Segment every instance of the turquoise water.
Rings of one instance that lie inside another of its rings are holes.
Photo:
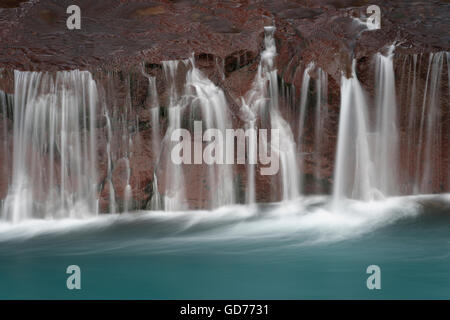
[[[224,208],[211,212],[143,212],[120,215],[109,215],[82,220],[38,221],[26,221],[15,225],[0,223],[0,299],[7,299],[289,299],[450,299],[450,202],[448,196],[423,196],[391,199],[374,203],[345,202],[338,208],[330,208],[328,198],[314,197],[289,203],[252,207],[237,206]],[[75,264],[81,268],[81,290],[68,290],[66,286],[66,267]],[[377,264],[381,269],[381,290],[368,290],[366,286],[366,267]]]

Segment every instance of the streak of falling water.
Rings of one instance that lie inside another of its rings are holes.
[[[256,201],[255,174],[257,161],[257,153],[256,134],[252,134],[252,132],[256,132],[256,127],[255,123],[256,117],[254,112],[249,106],[260,103],[254,100],[258,96],[252,94],[256,91],[254,89],[251,93],[249,101],[251,105],[248,105],[243,97],[241,100],[241,107],[240,111],[241,115],[245,122],[245,130],[249,133],[248,138],[248,147],[246,150],[246,156],[248,160],[247,165],[247,183],[245,195],[245,204],[254,204]]]
[[[173,131],[181,127],[181,115],[182,103],[177,86],[176,79],[179,61],[175,60],[163,61],[163,66],[164,72],[169,89],[168,116],[168,127],[164,139],[169,145],[169,150],[172,150],[173,143],[170,138]],[[166,190],[164,198],[164,210],[168,211],[181,210],[186,208],[185,188],[183,169],[181,165],[176,165],[171,161],[170,154],[166,161],[167,161],[165,180]]]
[[[105,115],[107,127],[107,155],[108,157],[107,162],[108,160],[107,169],[107,177],[109,189],[109,193],[110,201],[109,200],[110,213],[116,213],[116,205],[115,192],[114,187],[112,181],[112,160],[111,153],[112,131],[111,123],[110,119],[109,114],[106,108],[105,109]]]
[[[417,100],[417,73],[419,69],[417,67],[418,55],[414,54],[411,60],[412,68],[412,74],[411,78],[410,85],[408,83],[410,90],[410,97],[408,122],[407,127],[410,134],[407,139],[407,151],[408,155],[407,159],[412,159],[407,164],[408,168],[407,173],[409,175],[413,174],[414,167],[415,163],[413,159],[415,158],[415,154],[413,150],[414,144],[416,143],[417,131],[417,106],[416,108]],[[405,191],[410,192],[414,186],[407,185]]]
[[[398,175],[398,150],[399,148],[397,126],[397,111],[395,81],[393,59],[395,46],[393,44],[389,49],[387,56],[380,53],[376,53],[375,89],[376,87],[376,106],[377,112],[375,157],[374,161],[377,174],[375,175],[376,179],[375,187],[384,195],[397,195],[400,193]]]
[[[279,143],[275,143],[271,140],[271,146],[272,152],[276,152],[279,156],[281,173],[282,195],[282,200],[291,200],[297,198],[299,195],[299,175],[296,156],[296,147],[291,129],[289,124],[281,115],[279,110],[278,101],[277,71],[274,70],[269,73],[270,93],[270,105],[271,129],[279,131]]]
[[[423,136],[423,131],[425,115],[426,103],[427,99],[428,87],[429,80],[431,67],[433,59],[433,53],[430,53],[428,65],[424,91],[420,119],[419,127],[418,144],[418,149],[416,161],[416,171],[414,176],[415,178],[414,189],[414,193],[416,194],[420,193],[421,189],[420,184],[421,168]]]
[[[326,106],[328,94],[327,87],[328,89],[328,76],[321,68],[317,68],[318,76],[316,80],[316,110],[315,115],[314,138],[314,146],[315,148],[314,153],[315,173],[315,177],[317,182],[316,187],[316,192],[319,193],[323,192],[320,182],[321,178],[322,178],[321,169],[323,153],[323,136],[324,120],[326,117],[326,113],[327,111]]]
[[[226,135],[225,130],[233,127],[228,112],[228,107],[224,92],[207,78],[195,65],[193,56],[190,60],[191,67],[186,76],[185,97],[191,97],[191,114],[194,115],[196,108],[200,109],[202,121],[208,132],[208,129],[214,129],[220,131],[223,137]],[[235,193],[233,177],[233,169],[231,164],[226,164],[224,160],[224,164],[218,164],[216,163],[209,165],[208,182],[210,193],[210,206],[214,208],[235,203]],[[215,150],[219,153],[216,158],[225,158],[225,147],[219,144]],[[216,143],[215,139],[212,143]]]
[[[276,153],[280,161],[282,193],[282,200],[288,200],[293,199],[299,196],[299,175],[296,156],[296,147],[290,125],[283,118],[279,109],[279,100],[277,71],[274,67],[274,59],[276,55],[276,49],[274,37],[275,27],[264,27],[265,33],[265,48],[261,55],[261,59],[257,74],[251,90],[247,95],[245,103],[254,115],[258,116],[264,120],[267,107],[270,118],[270,126],[272,130],[277,130],[279,134],[279,141],[278,145],[274,140],[270,142],[271,151]],[[253,195],[248,198],[255,198]],[[268,149],[267,145],[264,149]]]
[[[144,75],[148,80],[148,95],[150,111],[151,122],[152,138],[152,152],[156,160],[159,159],[160,151],[161,147],[160,146],[161,141],[160,138],[160,108],[158,94],[156,86],[156,77],[148,75],[145,71],[144,65],[142,71]],[[162,210],[162,203],[160,194],[158,188],[158,183],[155,171],[152,183],[152,196],[150,200],[150,205],[149,209],[154,210]],[[169,60],[166,64],[166,68],[171,68],[171,64],[175,71],[171,74],[172,70],[168,70],[169,77],[175,77],[176,67],[177,62],[169,62]],[[173,91],[171,88],[171,93],[174,93],[176,91],[176,87]],[[157,160],[155,166],[157,165],[158,161]]]
[[[424,95],[419,141],[418,163],[422,162],[422,166],[421,177],[418,173],[419,181],[418,187],[421,193],[430,193],[433,188],[433,183],[438,182],[440,178],[440,171],[441,150],[440,146],[442,141],[442,133],[440,121],[441,112],[440,109],[440,98],[441,80],[444,52],[440,52],[430,55],[429,67],[427,79],[426,91]]]
[[[0,90],[0,103],[3,125],[3,139],[4,137],[3,146],[3,151],[5,156],[4,159],[7,162],[2,164],[5,171],[8,167],[8,162],[9,160],[7,155],[9,154],[8,145],[9,147],[8,140],[8,108],[11,104],[11,95],[4,92]],[[6,171],[3,176],[7,176]]]
[[[367,105],[363,90],[357,78],[355,69],[356,65],[355,59],[352,66],[352,75],[349,79],[343,74],[341,78],[341,101],[339,123],[338,140],[334,178],[333,201],[333,207],[339,206],[340,200],[344,198],[354,198],[366,201],[374,199],[371,187],[373,185],[372,164],[369,147],[368,134]]]
[[[126,175],[127,173],[126,185],[124,193],[124,212],[129,212],[130,208],[131,200],[132,196],[132,192],[130,182],[130,178],[131,172],[129,159],[127,156],[125,160],[126,166]]]
[[[153,154],[159,154],[160,148],[160,138],[159,140],[160,132],[160,127],[159,123],[160,119],[159,116],[160,112],[160,108],[158,100],[158,95],[156,89],[156,77],[149,77],[149,87],[151,99],[151,106],[150,110],[151,116],[152,136],[153,148]]]
[[[145,67],[143,64],[142,69],[143,74],[148,80],[148,99],[149,103],[151,120],[152,138],[152,145],[153,151],[152,149],[154,155],[158,155],[160,151],[160,108],[158,94],[156,86],[156,77],[148,75],[145,71]]]
[[[300,156],[300,161],[299,170],[302,174],[304,171],[304,162],[305,150],[303,141],[303,137],[305,133],[305,122],[307,110],[308,96],[310,85],[311,78],[310,77],[310,72],[314,67],[314,62],[310,62],[306,67],[303,73],[301,89],[299,119],[298,144],[298,149]],[[303,190],[303,186],[301,183],[299,187],[301,193]]]
[[[314,68],[314,63],[312,62],[308,64],[308,65],[305,69],[303,74],[301,90],[300,106],[299,123],[299,150],[301,153],[302,149],[302,137],[304,133],[305,122],[306,114],[306,108],[308,99],[308,95],[310,84],[310,76],[309,72]]]
[[[152,184],[153,192],[150,203],[150,209],[153,210],[161,210],[162,208],[162,202],[160,194],[158,188],[158,182],[156,174],[154,174],[153,180]]]
[[[249,143],[247,151],[248,156],[247,173],[248,178],[247,179],[246,204],[254,204],[256,201],[255,173],[255,167],[257,163],[257,156],[256,135],[252,132],[256,132],[255,123],[254,119],[248,121],[246,126],[246,130],[249,130],[250,134],[248,142]]]
[[[9,153],[8,124],[8,108],[11,100],[10,95],[0,90],[0,110],[2,122],[3,130],[2,136],[3,138],[2,153],[3,151],[3,163],[0,163],[0,169],[1,169],[0,173],[4,179],[9,176],[9,169],[10,161],[9,157],[10,151]],[[0,201],[0,217],[3,210],[3,198]],[[9,185],[9,178],[8,183]]]
[[[47,218],[78,217],[98,214],[96,156],[96,116],[97,94],[96,84],[89,72],[76,70],[68,72],[58,72],[54,75],[49,73],[15,71],[14,122],[14,144],[12,184],[9,189],[2,218],[15,222],[30,218],[43,217]]]

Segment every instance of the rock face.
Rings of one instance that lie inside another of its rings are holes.
[[[163,139],[169,124],[170,83],[162,61],[194,58],[196,67],[223,92],[227,101],[232,127],[241,128],[245,124],[241,113],[242,99],[249,91],[257,73],[261,53],[264,48],[264,26],[276,25],[275,39],[277,48],[276,65],[279,83],[281,114],[287,119],[301,150],[297,158],[302,169],[303,193],[331,193],[339,115],[341,74],[350,75],[352,60],[356,61],[358,78],[371,99],[375,96],[373,55],[386,49],[389,44],[397,43],[395,65],[398,97],[402,162],[408,162],[408,155],[416,154],[423,145],[408,143],[412,123],[421,123],[423,109],[419,103],[413,121],[410,115],[412,77],[416,77],[415,101],[423,101],[429,74],[428,60],[431,53],[450,50],[448,33],[450,4],[446,1],[412,2],[408,0],[392,1],[337,0],[271,1],[140,1],[136,0],[78,1],[82,18],[81,30],[67,30],[66,25],[68,1],[11,1],[0,3],[0,90],[14,94],[14,69],[30,71],[51,71],[82,69],[91,71],[99,89],[99,103],[97,121],[97,151],[99,182],[99,207],[102,212],[149,208],[157,190],[164,198],[168,172],[154,143]],[[450,120],[448,78],[448,60],[444,57],[440,86],[438,124],[442,138],[436,144],[441,152],[430,157],[436,165],[427,191],[439,193],[450,191],[449,167],[450,163]],[[13,115],[6,102],[0,102],[0,136],[0,197],[5,198],[11,178]],[[205,176],[208,169],[203,166],[184,166],[187,199],[189,208],[209,208],[208,196],[212,189]],[[319,69],[327,75],[327,95],[320,123],[321,153],[317,153],[315,110]],[[256,174],[256,201],[279,201],[278,178]],[[244,201],[245,186],[249,183],[245,165],[236,165],[233,170],[238,202]],[[381,29],[370,31],[358,20],[366,21],[368,4],[377,4],[381,10]],[[299,116],[302,94],[308,95],[304,128],[299,128]],[[313,62],[315,67],[307,74],[311,78],[308,93],[301,92],[306,67]],[[183,88],[188,70],[182,66],[177,69],[176,87]],[[417,164],[402,171],[403,183],[408,186],[413,171],[422,170]],[[151,110],[160,105],[158,121],[154,123]],[[131,188],[131,198],[126,195],[127,183]],[[154,77],[156,92],[151,86],[150,77]],[[115,201],[111,203],[112,188]],[[412,61],[417,54],[421,59]],[[405,193],[412,192],[405,186]]]

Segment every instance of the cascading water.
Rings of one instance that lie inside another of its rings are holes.
[[[354,198],[367,201],[395,195],[414,193],[430,193],[439,187],[433,184],[443,183],[442,174],[444,152],[441,148],[444,131],[441,122],[442,117],[441,104],[441,86],[444,52],[430,53],[421,103],[417,97],[420,72],[420,60],[417,68],[418,56],[414,55],[411,59],[411,64],[408,79],[403,74],[401,83],[411,90],[408,98],[403,93],[400,100],[403,112],[408,112],[405,122],[406,139],[401,143],[398,128],[400,121],[397,114],[397,101],[395,76],[393,63],[394,47],[390,46],[387,56],[377,53],[375,69],[375,99],[376,115],[374,129],[371,130],[368,108],[363,92],[355,73],[355,61],[353,67],[352,78],[342,77],[341,90],[341,105],[333,197],[334,203],[343,198]],[[409,161],[405,175],[399,175],[401,164],[399,150],[406,146]]]
[[[148,79],[148,101],[150,112],[152,133],[152,137],[154,154],[159,154],[160,150],[160,108],[158,94],[156,86],[156,77],[148,75],[145,71],[143,66],[142,74]]]
[[[303,74],[301,90],[300,106],[299,110],[299,151],[301,155],[303,151],[302,149],[303,145],[302,140],[304,133],[306,114],[306,108],[308,100],[308,95],[310,84],[310,72],[314,67],[314,63],[310,63],[305,69]]]
[[[338,205],[340,200],[344,198],[354,198],[366,201],[372,200],[374,197],[371,187],[373,184],[373,166],[370,154],[368,136],[367,104],[363,90],[357,78],[355,69],[357,61],[353,61],[352,70],[352,74],[349,79],[343,74],[341,78],[341,100],[339,124],[338,140],[334,178],[333,202],[333,206]]]
[[[275,27],[265,27],[265,49],[261,54],[261,58],[256,77],[253,83],[251,91],[247,95],[243,103],[242,112],[246,114],[247,122],[247,128],[254,128],[254,121],[255,115],[263,122],[263,126],[268,113],[270,120],[270,128],[279,132],[279,144],[275,143],[276,139],[271,140],[270,146],[271,152],[275,152],[279,158],[281,173],[280,177],[282,186],[281,195],[281,200],[289,200],[297,198],[300,194],[299,189],[299,179],[296,155],[296,147],[291,129],[289,125],[283,118],[279,109],[279,102],[277,71],[274,67],[274,59],[276,55],[276,50],[274,38]],[[249,185],[254,191],[254,165],[249,165],[249,176],[250,180]],[[269,145],[263,146],[260,139],[259,152],[267,152]],[[246,199],[255,199],[255,195],[249,194]],[[250,151],[248,157],[253,157]],[[249,150],[255,150],[251,146]]]
[[[407,169],[401,177],[402,194],[421,194],[430,193],[434,190],[444,190],[449,184],[445,170],[445,159],[449,158],[448,148],[444,148],[449,135],[448,126],[445,126],[446,109],[444,104],[446,93],[443,89],[448,80],[443,77],[443,73],[445,73],[444,64],[446,52],[433,53],[407,56],[403,57],[403,64],[400,87],[402,90],[400,94],[399,104],[402,114],[408,114],[402,125],[405,129],[406,137],[400,143],[400,149],[406,149],[406,154],[402,161],[407,161]]]
[[[124,212],[128,212],[130,208],[130,203],[132,195],[132,192],[130,182],[130,170],[129,158],[126,158],[126,173],[127,175],[124,198]]]
[[[160,143],[159,139],[160,135],[160,127],[159,122],[160,118],[159,116],[160,110],[157,93],[156,88],[156,80],[154,76],[149,79],[149,87],[151,91],[152,103],[150,110],[151,116],[152,133],[153,147],[154,151],[155,149],[155,154],[159,154],[160,147]]]
[[[187,70],[183,88],[178,88],[176,82],[180,76],[177,72],[179,61],[167,61],[163,63],[166,79],[169,84],[169,127],[166,132],[165,142],[173,147],[173,142],[169,141],[175,129],[180,129],[182,115],[189,114],[191,120],[201,121],[202,126],[201,130],[206,129],[205,133],[209,134],[214,130],[218,130],[224,137],[226,129],[232,127],[228,112],[228,106],[223,91],[210,81],[195,65],[194,57],[182,62]],[[214,208],[235,203],[235,193],[233,179],[232,165],[218,162],[220,158],[224,158],[224,151],[217,144],[216,138],[213,134],[210,138],[210,144],[218,153],[212,163],[208,164],[206,175],[209,192],[209,207]],[[184,202],[186,192],[184,188],[185,177],[183,173],[182,165],[173,164],[168,156],[166,165],[170,170],[170,174],[166,175],[166,188],[170,193],[164,196],[164,210],[182,209],[179,205]],[[202,150],[194,150],[194,164],[201,164]],[[201,145],[203,137],[196,137],[194,132],[194,137]],[[151,202],[156,205],[159,201],[159,195]]]
[[[315,188],[316,192],[320,194],[323,192],[320,182],[322,178],[322,161],[324,149],[323,146],[324,142],[323,134],[323,130],[327,114],[328,84],[328,75],[320,68],[317,69],[316,90],[316,106],[314,126],[314,164],[315,162],[314,174],[317,182]]]
[[[327,115],[328,85],[328,75],[320,67],[316,67],[314,62],[310,62],[306,67],[303,72],[299,110],[298,151],[300,156],[299,171],[304,174],[306,166],[307,158],[312,155],[311,161],[314,162],[313,172],[316,182],[314,186],[309,186],[309,189],[319,194],[323,192],[321,183],[322,175],[322,162],[324,150],[324,137],[323,130]],[[311,147],[307,147],[305,139],[308,135],[307,122],[313,123],[313,148],[311,152]],[[308,104],[315,102],[313,115],[308,115]],[[318,75],[312,84],[310,73],[314,71]],[[310,89],[313,83],[315,94],[311,96]],[[305,186],[302,184],[300,187],[302,193]]]
[[[9,114],[11,114],[12,102],[13,98],[12,95],[6,93],[0,90],[0,126],[2,129],[0,132],[0,139],[2,142],[0,145],[1,154],[0,155],[0,173],[2,177],[4,177],[3,185],[0,185],[0,189],[4,188],[6,189],[10,183],[9,174],[9,170],[11,162],[10,155],[10,145],[8,136]],[[4,200],[0,198],[0,218],[3,210],[3,204]]]
[[[61,217],[76,217],[96,214],[98,205],[97,195],[96,148],[96,116],[97,94],[96,85],[89,72],[81,71],[59,72],[55,75],[48,73],[15,71],[14,120],[14,146],[12,183],[5,201],[2,217],[7,220],[15,222],[29,218],[38,217],[52,218]]]
[[[384,195],[395,195],[399,194],[398,167],[398,150],[399,148],[397,126],[397,106],[396,101],[395,78],[393,62],[394,52],[395,46],[390,46],[387,56],[380,53],[376,54],[376,73],[375,77],[376,97],[375,95],[377,115],[375,142],[375,150],[374,169],[376,173],[372,174],[375,178],[374,187]]]
[[[354,64],[351,78],[342,77],[341,90],[341,108],[333,192],[334,203],[343,198],[353,198],[368,201],[390,196],[412,193],[430,193],[448,182],[442,171],[445,167],[446,151],[441,149],[446,131],[442,124],[441,94],[448,94],[441,90],[445,63],[449,66],[449,53],[440,52],[403,59],[403,75],[410,62],[407,83],[413,94],[403,101],[404,93],[397,99],[394,65],[394,46],[390,46],[387,55],[379,54],[375,56],[375,98],[372,111],[356,75]],[[13,173],[8,195],[4,202],[2,213],[4,219],[17,221],[33,217],[70,217],[97,213],[96,131],[97,87],[89,72],[72,71],[53,74],[25,72],[16,72],[14,112],[6,110],[8,95],[1,94],[3,136],[7,136],[7,113],[14,114],[14,137]],[[280,136],[280,144],[259,142],[259,152],[275,152],[280,160],[280,172],[275,178],[281,187],[278,195],[274,195],[270,200],[293,200],[303,192],[300,175],[306,167],[303,154],[308,153],[308,168],[318,182],[313,187],[320,193],[326,147],[321,130],[326,124],[328,75],[312,62],[304,69],[299,108],[299,140],[297,149],[289,123],[283,118],[279,103],[279,86],[277,72],[274,66],[276,53],[273,27],[265,27],[265,45],[252,88],[242,100],[241,109],[244,130],[277,129]],[[163,62],[163,68],[168,90],[166,108],[160,108],[155,77],[144,73],[148,80],[148,94],[145,106],[149,108],[151,129],[151,141],[155,165],[154,177],[147,189],[152,190],[149,205],[152,209],[180,210],[189,209],[186,186],[192,177],[187,175],[186,166],[173,164],[171,159],[159,157],[163,152],[171,149],[170,135],[176,129],[189,127],[195,119],[203,122],[203,129],[214,129],[223,133],[233,127],[224,91],[205,76],[192,59]],[[108,186],[104,199],[109,198],[109,212],[129,211],[135,208],[132,145],[134,128],[139,132],[139,118],[133,109],[131,91],[127,90],[124,107],[104,105],[106,153],[104,182],[99,186]],[[236,203],[236,193],[233,164],[213,164],[199,170],[205,178],[208,194],[201,205],[205,208],[215,208]],[[248,137],[247,159],[246,203],[251,204],[257,201],[257,149],[256,138]],[[406,151],[413,159],[408,165],[408,174],[399,171],[404,144],[408,146]],[[421,79],[421,59],[425,69],[426,79]],[[163,177],[157,175],[161,162],[165,173]],[[164,140],[160,140],[160,132],[167,126]],[[3,145],[6,154],[9,146],[5,138]],[[118,160],[125,167],[116,171]],[[210,144],[215,145],[215,136],[210,136]],[[113,178],[121,172],[125,172],[126,176]],[[303,156],[298,164],[296,152]]]
[[[181,128],[181,121],[182,103],[176,82],[177,80],[177,72],[179,61],[174,60],[172,61],[163,61],[163,67],[166,80],[169,86],[168,117],[168,126],[164,140],[168,146],[168,150],[172,150],[174,144],[171,140],[171,136],[174,130]],[[169,155],[166,160],[166,175],[165,179],[166,187],[166,193],[164,199],[164,210],[169,211],[174,210],[178,210],[186,208],[185,188],[184,179],[184,174],[182,166],[173,163]]]
[[[156,87],[156,77],[147,76],[144,72],[144,75],[148,78],[149,84],[148,94],[150,106],[150,111],[152,134],[152,142],[153,152],[156,156],[160,154],[160,114],[160,108],[157,90]],[[158,188],[158,183],[156,174],[154,173],[153,181],[152,186],[153,194],[150,203],[150,210],[161,210],[162,208],[161,196],[160,196]]]
[[[440,174],[439,172],[441,156],[441,151],[439,147],[441,145],[442,133],[439,119],[441,115],[439,100],[440,100],[441,79],[443,63],[444,52],[439,52],[434,54],[430,54],[425,90],[423,100],[419,128],[419,150],[417,154],[416,166],[417,164],[415,193],[431,193],[433,181],[439,181]]]
[[[108,155],[107,162],[107,176],[109,191],[109,208],[111,213],[116,213],[116,203],[114,186],[112,180],[112,166],[111,145],[113,136],[112,132],[111,121],[107,110],[105,107],[105,114],[107,130],[107,157]]]
[[[153,194],[150,201],[150,209],[153,210],[161,210],[162,208],[162,203],[161,196],[158,189],[158,182],[156,174],[155,173],[153,179],[152,188]]]
[[[406,109],[409,115],[408,118],[407,128],[410,133],[407,140],[407,149],[408,159],[414,159],[416,155],[413,148],[416,139],[417,125],[416,126],[417,118],[417,110],[416,105],[417,101],[416,96],[418,82],[417,79],[417,73],[420,68],[417,68],[418,57],[416,53],[411,60],[410,68],[412,71],[411,80],[407,83],[407,88],[410,88],[410,95],[405,96],[405,100],[410,99]],[[408,168],[406,175],[409,177],[411,175],[413,176],[415,162],[409,160],[407,164]],[[403,188],[403,192],[409,193],[412,192],[411,186],[407,185]]]
[[[200,70],[196,68],[193,56],[190,60],[191,68],[187,73],[186,78],[185,97],[187,97],[191,110],[191,118],[195,118],[196,110],[200,109],[201,119],[204,127],[210,132],[208,129],[218,130],[225,138],[225,130],[232,127],[228,112],[228,106],[225,97],[224,92],[202,74]],[[235,193],[233,179],[233,170],[231,164],[227,164],[224,159],[223,164],[218,164],[217,161],[209,165],[208,182],[210,193],[210,203],[212,208],[214,208],[235,203]],[[222,158],[225,159],[225,150],[218,143],[216,136],[211,144],[216,144],[215,149],[220,154],[216,154],[216,159]]]

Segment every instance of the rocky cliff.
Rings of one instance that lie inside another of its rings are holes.
[[[150,208],[150,201],[157,191],[164,197],[166,176],[171,173],[163,163],[164,151],[155,147],[155,140],[162,140],[168,125],[170,89],[173,84],[180,88],[184,85],[188,68],[180,64],[173,79],[168,79],[164,61],[194,59],[196,65],[211,82],[224,91],[233,128],[242,127],[244,120],[241,114],[242,99],[250,90],[258,69],[264,44],[264,26],[275,26],[276,58],[275,63],[278,77],[281,113],[291,127],[298,145],[302,147],[297,157],[301,169],[303,193],[330,193],[333,180],[340,102],[341,73],[350,77],[352,61],[356,60],[357,74],[368,96],[375,97],[373,54],[386,51],[388,46],[395,44],[395,65],[399,121],[401,163],[408,163],[418,151],[429,152],[419,143],[411,144],[408,137],[419,129],[410,124],[422,123],[425,109],[417,102],[418,111],[411,116],[412,100],[425,102],[431,74],[429,62],[437,52],[449,51],[450,4],[446,1],[315,0],[293,1],[153,1],[135,0],[81,1],[39,0],[24,1],[8,0],[0,3],[0,89],[4,92],[0,110],[0,141],[3,147],[0,157],[0,199],[5,197],[11,181],[13,141],[12,137],[14,116],[11,96],[14,92],[14,70],[52,72],[75,69],[90,70],[97,84],[100,104],[96,123],[97,157],[100,211],[110,211],[111,187],[119,210],[124,210],[127,184],[131,186],[131,197],[128,209]],[[450,119],[448,79],[448,62],[444,56],[438,98],[439,112],[437,121],[440,138],[436,143],[439,153],[431,155],[429,160],[435,163],[426,192],[450,192],[449,170],[450,154]],[[190,208],[210,208],[205,167],[193,165],[185,168],[186,197]],[[256,175],[256,201],[274,201],[280,198],[276,177]],[[326,75],[327,93],[320,122],[314,120],[320,71]],[[66,26],[66,7],[75,3],[81,8],[82,25],[80,30],[68,30]],[[367,7],[374,4],[381,8],[381,29],[369,31],[362,21],[367,19]],[[244,166],[237,165],[232,179],[238,190],[237,201],[241,202],[248,177]],[[413,167],[405,165],[400,174],[405,193],[412,193],[409,186],[413,172],[426,170],[416,163]],[[304,126],[300,127],[299,116],[302,94],[307,98]],[[311,80],[306,93],[302,91],[305,74]],[[158,105],[158,123],[152,121],[152,109]],[[320,153],[316,152],[316,132],[320,132]],[[412,78],[416,79],[414,93],[412,89]],[[306,69],[313,62],[314,68]]]

